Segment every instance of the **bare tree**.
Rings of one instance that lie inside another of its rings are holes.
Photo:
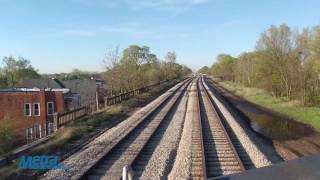
[[[107,89],[109,89],[112,95],[115,90],[119,90],[122,83],[121,73],[119,68],[120,62],[119,48],[118,46],[114,48],[109,48],[105,57],[103,60],[104,65],[106,70],[104,75],[105,81],[106,79]]]

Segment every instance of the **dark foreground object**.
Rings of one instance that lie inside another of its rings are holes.
[[[255,169],[250,170],[240,173],[228,176],[223,176],[215,178],[209,178],[216,180],[246,180],[251,179],[268,180],[272,179],[273,180],[288,180],[297,179],[320,180],[320,173],[319,169],[320,165],[320,156],[307,156],[301,158],[281,163],[266,167]]]

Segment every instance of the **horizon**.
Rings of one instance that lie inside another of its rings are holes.
[[[14,1],[0,0],[0,21],[7,26],[0,29],[0,57],[8,56],[23,57],[30,60],[32,65],[42,74],[49,74],[65,72],[71,72],[73,68],[91,72],[103,72],[103,60],[108,48],[119,46],[121,50],[132,44],[149,46],[152,53],[156,54],[159,59],[163,59],[167,51],[176,51],[178,63],[184,64],[193,70],[197,70],[203,66],[211,66],[214,62],[217,55],[225,52],[235,57],[242,53],[254,50],[260,34],[273,24],[277,25],[285,23],[294,30],[300,30],[305,27],[311,28],[320,24],[320,16],[317,9],[320,5],[319,1],[268,1],[257,2],[250,0],[240,2],[200,0],[172,0],[150,1],[144,0],[137,2],[130,0],[117,1],[113,0],[105,1],[101,0],[89,1],[80,0],[62,1]]]

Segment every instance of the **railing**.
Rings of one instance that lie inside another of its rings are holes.
[[[61,113],[56,113],[53,115],[54,123],[54,131],[55,131],[66,124],[77,119],[89,114],[90,112],[90,108],[89,106],[85,106],[83,107],[79,107],[81,108],[74,109],[70,111]]]
[[[84,106],[67,112],[59,113],[55,113],[53,116],[54,121],[53,124],[53,130],[55,131],[66,124],[71,122],[77,119],[92,113],[94,111],[92,106],[88,105],[90,106]],[[166,80],[157,83],[146,86],[123,93],[109,97],[105,97],[105,106],[116,104],[142,93],[149,91],[152,87],[158,86],[170,80]],[[182,80],[187,79],[185,78],[183,79],[179,79]]]
[[[135,89],[127,92],[121,93],[117,95],[109,96],[111,97],[106,97],[105,101],[105,105],[107,106],[119,103],[130,98],[142,93],[146,92],[150,89],[161,84],[168,81],[162,81],[158,83],[157,83],[142,87],[142,88]]]

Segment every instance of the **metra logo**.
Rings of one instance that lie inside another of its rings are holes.
[[[64,168],[63,164],[59,164],[59,157],[57,156],[21,156],[20,159],[18,168],[21,169],[31,169],[35,170],[48,169],[60,169]]]

